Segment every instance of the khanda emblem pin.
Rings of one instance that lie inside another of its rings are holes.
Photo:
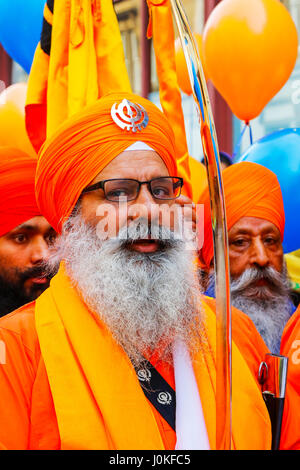
[[[142,369],[138,371],[137,376],[138,374],[138,379],[143,382],[146,381],[146,382],[150,382],[151,376],[151,372],[147,369]]]
[[[148,125],[149,119],[148,115],[145,109],[140,104],[136,104],[131,102],[124,98],[120,104],[114,103],[111,109],[111,115],[113,120],[119,127],[128,131],[137,132],[137,130],[140,131]]]

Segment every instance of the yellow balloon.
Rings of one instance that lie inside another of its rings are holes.
[[[248,122],[259,115],[266,105],[284,85],[292,73],[298,55],[298,36],[296,27],[290,14],[284,5],[278,0],[222,0],[214,9],[206,23],[203,34],[203,45],[205,64],[210,78],[216,88],[226,101],[235,115],[242,120]]]
[[[25,105],[27,86],[25,83],[17,83],[6,88],[0,95],[0,146],[8,146],[17,148],[30,155],[37,155],[28,137],[25,126]]]

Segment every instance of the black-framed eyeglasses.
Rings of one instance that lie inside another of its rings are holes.
[[[154,178],[148,181],[140,181],[133,179],[110,179],[101,181],[89,186],[82,191],[82,194],[100,189],[102,189],[104,193],[104,197],[109,201],[116,202],[125,202],[137,199],[142,185],[146,184],[153,198],[160,200],[172,200],[178,198],[181,193],[181,189],[183,185],[183,178],[170,176],[168,177],[160,177]]]

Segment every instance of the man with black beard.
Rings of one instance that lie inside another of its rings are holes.
[[[0,316],[5,315],[28,302],[37,298],[49,285],[49,279],[46,274],[44,264],[49,254],[49,245],[55,240],[55,231],[40,213],[35,200],[34,181],[36,166],[36,158],[27,155],[17,149],[2,146],[0,150],[0,191],[1,195],[0,206]]]
[[[189,231],[181,231],[180,220],[191,222],[195,214],[190,200],[181,193],[183,182],[177,173],[174,135],[165,117],[155,105],[139,96],[126,93],[115,93],[106,96],[67,120],[41,149],[36,177],[36,193],[39,206],[50,224],[60,234],[57,249],[60,266],[49,287],[36,301],[10,314],[0,321],[0,340],[7,354],[0,366],[0,446],[10,449],[154,449],[159,450],[216,449],[216,314],[202,297],[198,280],[194,252],[189,242]],[[241,323],[247,324],[253,333],[243,349],[232,340],[233,375],[232,392],[232,449],[269,449],[271,444],[271,428],[268,414],[258,386],[256,373],[265,347],[251,322],[236,316],[234,337]]]
[[[55,233],[44,217],[38,216],[26,221],[1,237],[0,238],[0,315],[2,316],[37,298],[49,285],[50,278],[46,271],[46,264],[49,254],[49,248],[55,239]]]

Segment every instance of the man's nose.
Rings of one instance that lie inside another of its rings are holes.
[[[256,239],[255,239],[253,243],[251,255],[251,264],[255,264],[261,267],[266,267],[269,263],[269,259],[267,251],[262,240]]]
[[[31,251],[31,260],[32,264],[38,264],[42,262],[47,260],[49,256],[49,248],[47,243],[43,237],[39,237],[39,238],[35,240],[32,244]]]
[[[130,208],[130,215],[133,220],[139,218],[145,218],[150,222],[154,220],[158,220],[159,216],[159,212],[160,206],[157,201],[152,195],[147,185],[145,184],[141,186],[139,194],[137,198],[133,203],[133,204]]]

